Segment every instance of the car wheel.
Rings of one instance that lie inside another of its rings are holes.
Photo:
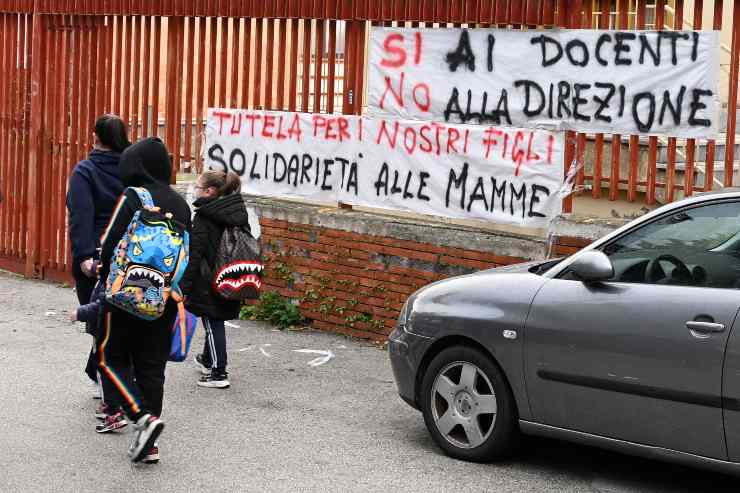
[[[511,454],[517,441],[518,431],[514,399],[502,373],[490,357],[476,348],[465,346],[453,346],[442,351],[432,360],[423,377],[420,402],[426,425],[435,441],[447,455],[467,461],[484,462],[505,458]]]

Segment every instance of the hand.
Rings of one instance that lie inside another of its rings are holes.
[[[78,310],[74,309],[70,311],[69,310],[68,316],[69,314],[69,320],[72,322],[76,322],[77,320],[77,311]]]
[[[96,277],[97,273],[95,271],[95,262],[91,259],[86,259],[80,263],[80,269],[86,276],[91,277]]]

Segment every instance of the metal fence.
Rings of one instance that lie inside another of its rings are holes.
[[[65,194],[68,175],[75,163],[84,157],[92,145],[92,123],[97,115],[107,112],[119,113],[130,125],[132,139],[153,135],[161,136],[172,151],[176,168],[199,169],[206,107],[218,106],[355,114],[362,112],[366,67],[366,41],[369,25],[457,26],[541,29],[554,27],[639,29],[722,28],[723,2],[694,1],[687,17],[683,1],[535,0],[173,0],[0,0],[0,191],[5,199],[0,206],[0,266],[31,276],[66,279],[71,268],[66,228]],[[643,201],[648,205],[733,183],[736,121],[740,0],[733,0],[732,37],[727,74],[728,93],[727,132],[721,142],[649,138],[635,136],[568,134],[565,162],[585,162],[577,177],[581,195],[613,200]],[[705,12],[712,12],[712,25],[701,25]],[[573,210],[572,196],[563,204],[566,211]]]

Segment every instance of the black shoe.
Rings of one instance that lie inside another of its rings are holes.
[[[194,355],[194,360],[199,367],[199,369],[202,375],[211,375],[211,369],[210,365],[207,365],[202,353],[198,353]]]
[[[210,388],[220,388],[222,389],[227,388],[231,385],[228,380],[228,375],[225,373],[220,373],[212,372],[211,374],[203,376],[198,382],[198,386]]]

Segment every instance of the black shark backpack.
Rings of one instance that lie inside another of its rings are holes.
[[[229,300],[242,300],[255,299],[259,297],[262,280],[263,271],[262,250],[260,242],[252,236],[248,225],[225,227],[219,246],[214,264],[212,286],[214,292],[223,298]]]

